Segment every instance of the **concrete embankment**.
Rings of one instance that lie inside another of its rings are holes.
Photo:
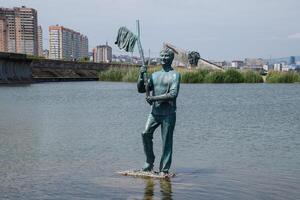
[[[124,68],[128,67],[132,67],[135,65],[123,64],[99,63],[82,62],[62,61],[58,60],[38,59],[33,59],[27,58],[25,54],[5,53],[0,52],[0,83],[26,83],[60,81],[85,81],[98,80],[98,73],[103,70],[109,69],[111,67],[119,67]]]
[[[21,54],[7,53],[0,53],[0,83],[31,83],[32,81],[32,69],[30,65],[31,65],[32,60],[26,58],[26,55]]]

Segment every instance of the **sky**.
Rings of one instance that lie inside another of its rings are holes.
[[[38,22],[43,28],[44,48],[48,48],[49,38],[48,26],[59,24],[88,36],[90,51],[93,47],[107,43],[113,47],[113,54],[127,54],[119,49],[114,44],[119,26],[125,26],[134,32],[136,31],[136,20],[139,19],[141,28],[141,42],[146,55],[150,52],[151,57],[158,55],[163,43],[168,42],[176,46],[189,51],[198,51],[203,58],[216,61],[250,58],[274,58],[300,55],[300,0],[294,0],[0,0],[0,7],[19,7],[23,5],[36,9],[38,13]],[[138,55],[138,51],[136,47],[135,54]]]

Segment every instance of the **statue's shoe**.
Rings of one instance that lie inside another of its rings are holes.
[[[146,162],[142,169],[142,171],[149,172],[153,171],[153,167],[155,166],[147,163]]]
[[[159,172],[159,176],[165,177],[169,177],[171,175],[167,172]]]

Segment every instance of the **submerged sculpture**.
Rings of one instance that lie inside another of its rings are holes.
[[[153,150],[153,134],[156,129],[161,126],[162,141],[163,149],[159,167],[159,171],[161,175],[168,175],[172,160],[173,137],[173,133],[176,121],[176,99],[178,95],[180,84],[180,74],[174,70],[171,66],[172,62],[174,58],[174,53],[170,47],[161,51],[160,55],[162,67],[162,70],[154,73],[150,76],[148,83],[149,91],[152,91],[152,96],[146,96],[146,101],[153,107],[146,123],[145,129],[142,134],[142,138],[146,160],[145,164],[142,169],[144,171],[153,171],[155,156]],[[144,65],[141,68],[137,86],[139,93],[144,93],[146,92],[144,80],[144,75],[147,69]]]

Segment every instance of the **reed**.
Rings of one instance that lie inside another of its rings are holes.
[[[203,83],[205,77],[209,72],[206,70],[187,70],[179,72],[181,73],[181,82],[184,83]]]
[[[124,75],[122,79],[123,82],[137,82],[139,74],[139,69],[137,68],[129,68],[125,74],[124,72]]]
[[[244,83],[262,83],[264,82],[262,77],[259,73],[259,72],[247,70],[248,71],[244,71],[243,70],[242,75],[244,79]]]
[[[117,68],[109,68],[108,70],[102,71],[99,73],[99,80],[102,81],[114,81],[118,82],[123,80],[123,78],[126,74],[128,70],[129,69]]]
[[[250,71],[240,72],[236,70],[231,69],[224,71],[218,71],[203,69],[194,69],[190,70],[183,68],[178,68],[176,69],[181,75],[181,82],[184,83],[244,83],[242,82],[249,83],[259,83],[263,82],[262,77],[256,72]],[[109,81],[130,82],[136,82],[138,78],[139,72],[139,68],[134,67],[126,68],[118,68],[113,67],[99,73],[99,80],[104,81]],[[149,77],[152,73],[161,70],[161,67],[148,67],[148,73]]]
[[[225,71],[224,76],[225,76],[224,79],[224,83],[242,83],[244,82],[244,78],[242,74],[238,71],[234,69],[229,69]]]
[[[216,71],[212,71],[205,76],[204,82],[207,83],[224,83],[225,75],[226,74],[222,71],[218,71],[220,70]]]
[[[266,82],[269,83],[291,83],[300,82],[300,77],[299,73],[290,71],[288,72],[279,72],[273,71],[269,73],[268,74],[266,78]]]

